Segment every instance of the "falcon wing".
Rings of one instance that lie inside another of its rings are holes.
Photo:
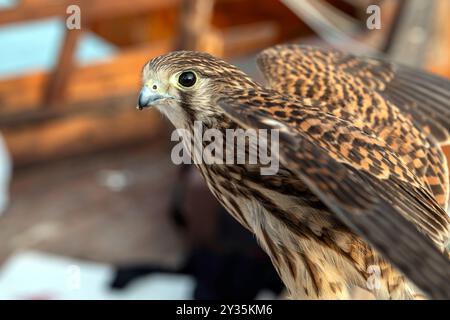
[[[437,248],[430,239],[441,245],[448,235],[449,229],[449,218],[427,190],[403,164],[396,155],[388,151],[376,137],[355,127],[349,122],[335,117],[311,106],[303,106],[300,102],[270,91],[240,90],[218,99],[217,103],[232,119],[245,128],[265,129],[280,129],[280,162],[295,173],[346,225],[364,238],[420,288],[434,298],[450,298],[450,262]]]
[[[336,50],[298,45],[280,45],[264,50],[258,57],[258,64],[272,89],[285,94],[294,94],[304,97],[325,99],[334,98],[330,88],[336,93],[345,95],[354,84],[362,84],[368,88],[381,94],[385,99],[389,100],[427,132],[432,134],[440,144],[450,143],[450,81],[446,79],[424,72],[378,59],[358,57],[350,54],[346,54]]]

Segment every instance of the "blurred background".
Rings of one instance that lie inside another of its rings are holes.
[[[232,62],[260,81],[261,77],[256,68],[255,55],[261,50],[277,43],[292,42],[332,47],[359,54],[380,55],[450,78],[450,0],[260,0],[69,0],[0,0],[0,213],[0,299],[141,299],[284,298],[284,289],[268,258],[259,248],[253,236],[231,219],[212,197],[195,170],[174,165],[170,159],[170,124],[155,111],[137,112],[135,108],[140,85],[140,69],[152,57],[179,49],[206,51]],[[380,9],[380,21],[367,20],[377,12],[371,4]],[[354,297],[369,297],[366,293],[358,292]],[[81,23],[73,29],[73,21]]]

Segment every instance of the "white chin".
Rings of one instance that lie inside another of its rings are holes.
[[[177,128],[185,128],[186,124],[186,120],[184,116],[184,111],[180,109],[180,108],[177,104],[167,103],[162,105],[156,106],[156,107],[163,115],[167,117],[172,124]]]

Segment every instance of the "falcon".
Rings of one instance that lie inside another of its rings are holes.
[[[445,247],[448,243],[450,220],[446,212],[449,194],[448,167],[440,146],[450,141],[450,82],[434,75],[379,59],[360,57],[334,50],[298,45],[280,45],[265,50],[258,55],[257,64],[267,80],[265,85],[257,83],[239,69],[206,53],[179,51],[154,58],[145,65],[142,72],[143,85],[138,102],[139,109],[153,106],[166,116],[176,128],[193,131],[194,122],[201,121],[203,127],[224,131],[228,129],[256,129],[279,130],[279,170],[274,175],[261,175],[257,165],[241,164],[196,164],[211,191],[232,216],[253,233],[267,253],[293,299],[348,299],[352,288],[359,287],[371,290],[377,299],[412,299],[424,295],[433,299],[450,299],[450,261]]]

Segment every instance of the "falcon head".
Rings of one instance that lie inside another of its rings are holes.
[[[205,53],[186,51],[177,51],[150,60],[144,67],[142,71],[143,86],[141,90],[138,102],[138,108],[141,109],[154,106],[161,112],[178,128],[182,128],[196,120],[208,122],[218,118],[222,112],[220,108],[215,105],[214,100],[221,95],[226,95],[230,89],[236,89],[253,88],[259,86],[243,72],[222,60]]]

